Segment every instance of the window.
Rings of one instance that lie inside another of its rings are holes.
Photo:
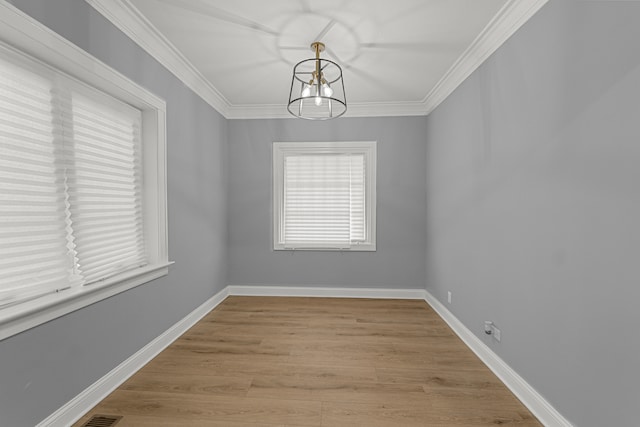
[[[7,9],[14,14],[0,15],[0,24],[5,24],[0,37],[15,36],[14,44],[31,52],[41,52],[47,64],[0,41],[0,205],[0,340],[74,310],[166,274],[168,265],[167,252],[165,138],[165,103],[77,48],[12,9]],[[16,28],[34,32],[27,38],[14,34]],[[40,38],[47,42],[38,46]]]
[[[274,249],[311,249],[375,251],[375,230],[376,142],[333,142],[295,143],[273,142]]]
[[[35,64],[19,61],[6,54],[0,57],[0,149],[3,154],[0,158],[0,305],[80,285],[90,284],[124,271],[146,265],[142,232],[140,111],[110,97],[87,88]]]

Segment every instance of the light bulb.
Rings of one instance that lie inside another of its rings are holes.
[[[310,85],[306,84],[305,83],[301,92],[301,96],[302,98],[306,98],[310,96],[311,92],[311,88]]]
[[[328,83],[324,83],[322,86],[324,95],[328,97],[331,97],[333,94],[333,90],[329,85]]]
[[[315,99],[315,105],[317,106],[321,106],[322,104],[322,98],[320,96],[316,96]]]

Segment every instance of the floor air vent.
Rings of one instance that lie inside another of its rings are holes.
[[[81,427],[110,427],[114,426],[123,418],[122,416],[106,415],[94,415],[90,420]]]

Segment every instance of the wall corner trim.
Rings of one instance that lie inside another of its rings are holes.
[[[49,427],[70,426],[151,360],[183,334],[191,327],[228,297],[228,289],[224,288],[181,320],[94,383],[38,424],[36,427]]]
[[[425,300],[436,312],[453,330],[463,341],[482,361],[516,396],[538,419],[545,427],[574,427],[571,423],[567,420],[531,386],[496,354],[478,338],[436,298],[426,290]]]

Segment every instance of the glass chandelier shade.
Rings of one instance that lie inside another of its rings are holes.
[[[294,66],[288,105],[288,111],[295,117],[312,120],[327,120],[342,116],[347,111],[347,107],[341,66],[332,61],[320,58],[320,54],[325,48],[324,44],[319,42],[311,43],[311,48],[316,54],[315,58],[304,60]]]

